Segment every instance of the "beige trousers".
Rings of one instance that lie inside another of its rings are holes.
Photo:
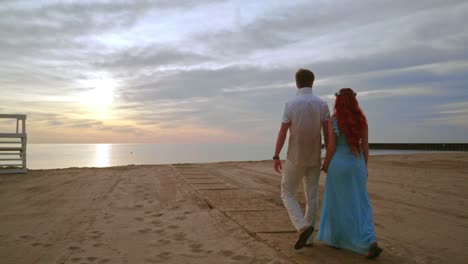
[[[310,225],[315,226],[316,217],[318,208],[318,188],[320,173],[320,166],[312,167],[303,167],[295,166],[291,161],[286,161],[286,164],[281,184],[281,197],[290,217],[292,223],[298,231]],[[306,200],[306,207],[304,214],[296,198],[297,190],[301,181],[303,182],[304,191]]]

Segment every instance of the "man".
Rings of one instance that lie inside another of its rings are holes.
[[[288,101],[285,106],[281,125],[276,144],[276,148],[274,156],[274,169],[279,173],[283,172],[283,176],[281,184],[281,196],[290,217],[292,223],[299,233],[299,238],[295,245],[295,249],[299,249],[305,246],[312,246],[314,226],[318,207],[318,185],[320,173],[321,151],[321,129],[323,128],[325,147],[328,142],[327,133],[328,127],[326,123],[330,116],[329,109],[326,102],[313,94],[312,89],[315,77],[313,73],[306,69],[299,69],[296,73],[297,96]],[[306,200],[306,209],[304,214],[295,196],[301,180],[303,181]],[[279,155],[283,147],[287,134],[288,130],[290,130],[289,142],[285,170],[283,170]]]

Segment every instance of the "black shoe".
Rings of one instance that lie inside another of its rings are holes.
[[[374,259],[378,257],[383,251],[384,250],[377,245],[375,244],[371,246],[369,250],[369,255],[366,256],[367,259]]]
[[[295,245],[294,248],[297,250],[303,248],[305,244],[306,246],[307,241],[311,235],[312,235],[314,231],[314,227],[310,226],[301,232],[301,233],[298,240]]]
[[[329,245],[327,245],[327,246],[336,250],[340,250],[341,248]]]

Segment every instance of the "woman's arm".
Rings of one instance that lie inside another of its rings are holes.
[[[368,127],[366,127],[363,132],[362,138],[361,141],[361,146],[363,153],[366,165],[368,164],[369,151],[368,138]]]
[[[328,145],[326,151],[326,155],[322,168],[323,171],[327,172],[329,164],[335,152],[336,148],[336,136],[334,132],[333,125],[333,120],[331,117],[328,122],[328,127],[327,131],[328,135]]]

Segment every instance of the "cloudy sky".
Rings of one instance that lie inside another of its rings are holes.
[[[284,102],[295,94],[294,73],[299,68],[309,68],[316,73],[315,93],[328,101],[331,110],[334,103],[333,93],[344,86],[354,88],[370,123],[370,142],[468,142],[468,5],[467,1],[433,0],[416,1],[384,0],[233,1],[208,0],[114,1],[16,1],[2,0],[0,7],[0,113],[27,113],[29,142],[40,143],[86,142],[93,143],[161,142],[172,143],[202,142],[221,143],[274,143]]]

